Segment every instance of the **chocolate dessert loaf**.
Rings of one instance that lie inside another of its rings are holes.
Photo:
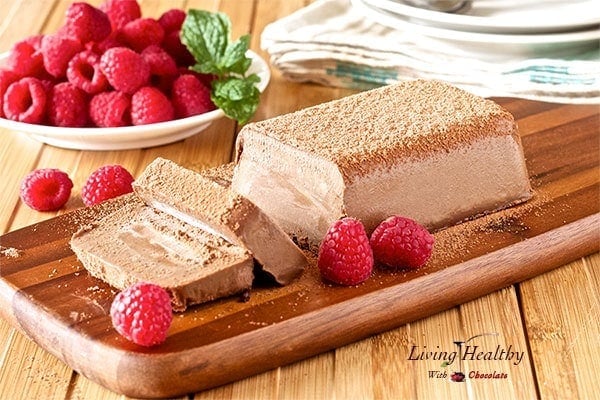
[[[70,243],[72,249],[89,273],[120,290],[140,281],[153,283],[166,289],[170,294],[174,311],[183,311],[188,306],[235,294],[251,288],[254,264],[250,254],[243,248],[232,244],[220,237],[185,223],[172,216],[147,206],[135,194],[130,194],[123,207],[91,225],[84,227],[74,234]]]
[[[272,275],[279,284],[287,284],[302,273],[307,264],[307,260],[304,254],[292,241],[287,234],[264,213],[249,200],[231,190],[229,183],[231,179],[231,168],[223,166],[199,173],[182,167],[169,160],[157,157],[133,183],[134,190],[149,206],[169,214],[189,224],[222,237],[233,244],[245,247],[268,274]]]
[[[236,165],[232,182],[233,189],[257,205],[287,232],[318,244],[333,221],[346,215],[361,219],[369,233],[381,221],[391,215],[398,214],[412,218],[433,230],[525,201],[532,195],[520,139],[513,116],[498,104],[438,81],[414,80],[365,92],[270,119],[246,125],[238,135]]]

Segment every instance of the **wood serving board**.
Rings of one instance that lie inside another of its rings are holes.
[[[391,272],[378,269],[367,282],[356,287],[340,287],[322,283],[314,265],[297,281],[286,287],[257,286],[246,303],[235,297],[195,307],[175,317],[166,342],[154,348],[143,348],[127,342],[112,327],[108,313],[115,291],[102,282],[89,276],[69,248],[69,238],[78,227],[106,211],[104,205],[79,210],[0,236],[0,314],[45,349],[58,357],[76,371],[116,392],[135,397],[167,397],[197,391],[236,380],[317,354],[430,315],[547,271],[598,250],[600,245],[600,141],[597,106],[561,105],[510,99],[496,99],[514,114],[519,123],[528,167],[535,193],[534,198],[525,204],[437,232],[434,255],[424,269],[413,272]],[[5,248],[18,249],[16,256]]]

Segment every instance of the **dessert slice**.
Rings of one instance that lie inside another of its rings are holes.
[[[77,257],[92,276],[99,278],[116,288],[123,289],[139,281],[154,283],[170,292],[174,311],[184,311],[188,305],[200,303],[241,292],[250,288],[253,280],[253,259],[247,251],[203,230],[185,223],[169,215],[148,207],[134,195],[129,195],[130,199],[123,207],[93,224],[81,229],[73,235],[70,244]]]
[[[532,195],[519,136],[513,116],[497,104],[438,81],[415,80],[373,90],[245,126],[237,138],[237,160],[232,183],[232,188],[252,201],[272,218],[288,233],[307,238],[313,244],[318,244],[333,221],[345,215],[362,219],[368,233],[389,215],[398,214],[411,218],[433,230],[525,201]]]
[[[307,260],[304,254],[291,240],[287,234],[264,213],[250,201],[231,190],[229,186],[231,168],[221,167],[201,173],[186,169],[169,160],[157,158],[145,170],[133,184],[135,192],[150,206],[174,216],[194,226],[223,237],[231,243],[247,248],[266,272],[273,276],[278,283],[287,284],[301,273],[307,264]]]

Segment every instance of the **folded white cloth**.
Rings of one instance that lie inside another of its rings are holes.
[[[310,5],[267,26],[261,35],[261,47],[270,54],[272,65],[279,69],[285,77],[293,80],[318,82],[325,85],[363,89],[415,78],[436,79],[442,80],[484,97],[496,96],[517,97],[561,103],[600,103],[600,65],[597,48],[573,54],[565,53],[565,47],[543,54],[543,58],[490,44],[488,52],[485,45],[470,47],[461,42],[431,37],[404,30],[390,28],[364,16],[364,12],[349,0],[318,0]]]

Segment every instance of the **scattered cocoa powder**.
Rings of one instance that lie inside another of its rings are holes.
[[[16,258],[20,256],[22,252],[18,249],[12,247],[8,247],[0,246],[0,256],[2,256],[10,258]]]

